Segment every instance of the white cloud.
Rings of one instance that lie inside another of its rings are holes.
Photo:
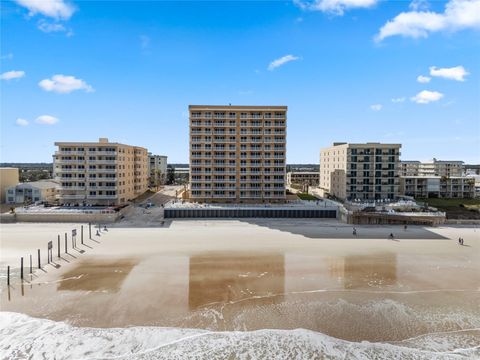
[[[46,33],[57,32],[67,32],[67,36],[71,36],[73,33],[71,30],[66,28],[63,24],[59,23],[50,23],[44,20],[40,20],[38,24],[38,29]]]
[[[445,96],[441,93],[436,91],[433,91],[423,90],[413,97],[412,96],[411,101],[413,101],[419,104],[428,104],[428,103],[437,101],[444,97]]]
[[[287,63],[292,61],[299,60],[300,58],[296,56],[291,55],[288,55],[284,56],[271,62],[268,66],[268,70],[271,71]]]
[[[465,70],[463,66],[458,66],[450,68],[438,68],[434,66],[433,66],[429,68],[430,70],[430,75],[432,76],[459,81],[464,81],[466,76],[470,74]]]
[[[1,80],[9,80],[21,78],[25,76],[25,72],[23,71],[8,71],[1,74],[0,77]]]
[[[400,97],[398,98],[393,98],[390,100],[394,103],[403,103],[405,101],[405,97]]]
[[[16,119],[16,124],[19,126],[25,127],[25,126],[29,125],[29,121],[25,119],[19,118]]]
[[[430,11],[421,11],[415,10],[401,13],[381,27],[380,31],[375,38],[376,41],[381,41],[388,37],[397,35],[416,38],[427,37],[430,33],[440,31],[456,31],[469,28],[480,29],[480,0],[450,0],[446,5],[443,13],[439,13]]]
[[[370,106],[370,109],[373,111],[380,111],[382,109],[383,105],[381,104],[374,104]]]
[[[59,120],[59,119],[49,115],[44,115],[37,117],[35,121],[36,123],[44,125],[52,125],[56,124]]]
[[[58,93],[69,93],[76,90],[84,90],[87,92],[92,92],[95,90],[82,79],[78,79],[73,76],[67,76],[58,74],[49,79],[44,79],[39,82],[39,86],[46,91],[52,91]]]
[[[294,4],[295,4],[303,10],[320,11],[337,15],[343,15],[345,11],[355,8],[368,8],[373,6],[377,4],[378,0],[294,0]]]
[[[429,6],[429,4],[427,0],[414,0],[409,4],[409,8],[415,11],[424,10],[428,10]]]
[[[32,16],[38,13],[51,18],[68,20],[72,16],[76,9],[73,5],[63,0],[15,0],[18,4],[28,9],[31,16]]]
[[[417,78],[417,82],[422,83],[429,83],[431,79],[431,78],[427,76],[419,75]]]
[[[0,59],[3,60],[9,60],[13,59],[13,54],[11,53],[10,53],[0,56]]]

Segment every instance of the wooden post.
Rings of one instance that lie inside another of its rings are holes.
[[[40,253],[40,249],[37,249],[38,265],[38,269],[41,269],[41,262]]]
[[[30,274],[32,274],[32,255],[30,255]]]
[[[81,225],[81,243],[83,246],[83,225]]]
[[[93,238],[92,237],[91,232],[91,224],[89,221],[89,239]]]
[[[65,253],[68,253],[67,242],[67,233],[65,233],[65,240],[64,238],[65,242]]]
[[[23,278],[23,257],[21,257],[21,278],[23,281],[24,276]]]
[[[11,285],[10,284],[10,266],[7,266],[7,286]]]
[[[50,264],[50,249],[47,245],[47,264]]]
[[[60,258],[60,235],[58,235],[57,244],[57,248],[58,258]]]

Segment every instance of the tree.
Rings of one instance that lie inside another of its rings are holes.
[[[168,166],[167,169],[167,184],[171,185],[175,183],[175,170],[172,166]]]

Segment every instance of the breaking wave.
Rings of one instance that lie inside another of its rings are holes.
[[[287,330],[271,330],[214,332],[206,330],[158,327],[97,328],[75,327],[66,323],[34,318],[18,313],[0,312],[0,359],[7,359],[189,359],[358,359],[480,359],[480,329],[475,329],[427,334],[413,338],[391,343],[351,342],[331,337],[321,333],[303,329]]]

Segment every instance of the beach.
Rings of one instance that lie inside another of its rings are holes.
[[[357,236],[352,235],[352,226],[332,220],[272,219],[243,219],[239,220],[197,220],[167,221],[161,226],[134,228],[116,224],[88,240],[88,226],[84,225],[84,245],[77,239],[77,249],[71,249],[59,259],[54,248],[52,265],[45,264],[30,277],[28,268],[23,286],[19,279],[19,256],[35,255],[37,247],[46,252],[46,244],[67,232],[69,241],[71,228],[80,229],[80,224],[1,224],[0,262],[1,272],[0,353],[2,357],[16,359],[15,354],[27,354],[35,359],[48,349],[46,358],[102,358],[114,356],[129,358],[332,358],[391,358],[392,354],[402,359],[433,358],[479,358],[480,353],[480,230],[473,226],[428,228],[419,226],[356,226]],[[7,265],[12,266],[12,287],[6,288],[5,269]],[[458,237],[464,237],[465,246],[457,244]],[[52,346],[62,338],[62,348]]]

